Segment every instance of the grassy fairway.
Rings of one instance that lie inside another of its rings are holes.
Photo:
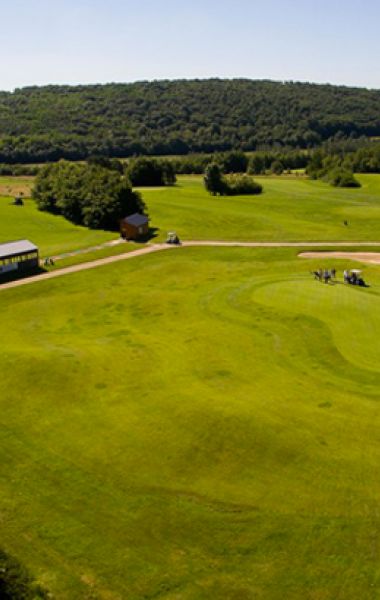
[[[380,214],[380,177],[376,175],[360,176],[363,186],[360,190],[339,190],[320,182],[309,181],[304,178],[261,178],[265,193],[259,196],[226,198],[212,197],[204,190],[201,177],[180,177],[178,185],[172,188],[152,189],[144,188],[142,193],[148,207],[152,226],[158,229],[158,240],[164,239],[167,231],[176,230],[183,239],[261,240],[268,241],[326,240],[368,241],[377,240]],[[62,218],[38,211],[32,200],[26,200],[24,207],[13,206],[9,198],[0,196],[0,242],[23,238],[29,238],[39,246],[43,256],[59,254],[76,249],[94,246],[115,237],[116,233],[90,230],[73,225]],[[0,178],[0,183],[6,188],[12,185],[12,178]],[[14,178],[17,185],[21,185],[24,179]],[[343,220],[348,220],[349,225],[344,227]]]
[[[53,255],[81,248],[93,246],[117,237],[117,233],[113,232],[97,231],[74,225],[62,217],[38,211],[33,200],[26,200],[25,205],[21,207],[12,205],[10,197],[0,197],[0,243],[23,238],[29,239],[39,246],[42,256]]]
[[[2,546],[23,560],[60,599],[105,598],[185,600],[288,599],[374,600],[380,592],[379,576],[380,524],[378,515],[380,446],[379,439],[380,271],[375,267],[365,267],[365,276],[373,286],[363,290],[342,285],[328,286],[312,281],[308,272],[315,263],[297,259],[293,250],[211,249],[192,248],[146,256],[132,261],[0,293],[2,320],[0,342],[1,461],[0,504]]]
[[[145,188],[142,195],[147,203],[152,220],[152,225],[160,229],[160,238],[164,237],[167,231],[176,230],[184,239],[208,239],[278,241],[316,240],[363,240],[372,241],[377,240],[379,235],[378,226],[380,215],[380,175],[365,175],[359,177],[363,187],[357,190],[337,189],[321,182],[311,181],[304,178],[258,178],[264,187],[264,193],[258,196],[242,197],[212,197],[204,190],[201,177],[180,177],[176,187],[150,190]],[[348,220],[349,225],[344,227],[343,220]]]

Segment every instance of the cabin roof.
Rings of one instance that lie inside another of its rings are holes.
[[[28,240],[16,240],[18,241],[13,241],[5,243],[0,244],[0,258],[3,258],[31,252],[34,252],[38,250],[37,246]]]
[[[121,220],[124,222],[137,227],[148,223],[148,216],[137,213],[128,216]]]

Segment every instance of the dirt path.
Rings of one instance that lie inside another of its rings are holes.
[[[380,242],[243,242],[206,240],[183,241],[182,246],[169,245],[164,243],[158,244],[150,244],[131,252],[103,258],[71,266],[45,273],[6,283],[0,286],[0,290],[8,289],[17,287],[62,276],[71,273],[75,273],[120,261],[128,260],[143,255],[166,250],[174,250],[183,247],[247,247],[256,248],[317,247],[357,247],[380,246]],[[343,255],[347,259],[349,255],[357,257],[366,255],[379,256],[375,253],[346,253],[340,252],[336,253],[332,252],[314,253],[301,253],[299,256],[314,255],[311,257],[322,256],[326,257],[330,254],[338,254]]]
[[[181,244],[184,246],[204,246],[208,247],[213,246],[220,247],[218,246],[227,247],[251,247],[258,248],[265,247],[269,248],[290,247],[310,247],[314,248],[323,247],[380,247],[380,242],[344,242],[340,241],[312,242],[303,241],[297,242],[246,242],[230,241],[208,240],[195,240],[191,241],[185,241]]]
[[[66,258],[88,253],[110,247],[114,247],[114,246],[127,243],[123,238],[117,238],[94,246],[67,252],[58,255],[54,255],[49,257],[55,261],[58,261]],[[43,258],[40,262],[42,267],[44,261]]]
[[[375,264],[380,264],[380,253],[368,252],[342,252],[335,251],[331,252],[310,252],[300,253],[298,256],[302,258],[314,259],[317,258],[331,258],[340,259],[353,260],[364,263]]]
[[[120,254],[91,261],[40,274],[6,283],[0,286],[0,291],[4,289],[8,289],[37,282],[55,278],[64,275],[94,268],[116,262],[131,259],[138,256],[172,248],[174,247],[163,244],[156,244],[143,247],[125,254]]]

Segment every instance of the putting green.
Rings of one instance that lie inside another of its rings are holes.
[[[345,358],[352,363],[353,368],[358,367],[378,371],[380,363],[380,295],[378,290],[369,292],[361,288],[351,286],[340,283],[333,285],[300,279],[300,280],[273,283],[260,287],[253,295],[254,301],[288,312],[307,315],[327,325],[332,333],[335,345]]]

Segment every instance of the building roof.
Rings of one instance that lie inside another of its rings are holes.
[[[17,240],[19,241],[14,241],[6,243],[0,244],[0,258],[10,257],[15,255],[28,253],[37,251],[39,249],[33,243],[28,240]]]
[[[134,213],[134,214],[128,216],[123,219],[123,222],[125,222],[131,225],[138,227],[142,225],[147,224],[149,219],[146,215],[143,215],[138,213]]]

